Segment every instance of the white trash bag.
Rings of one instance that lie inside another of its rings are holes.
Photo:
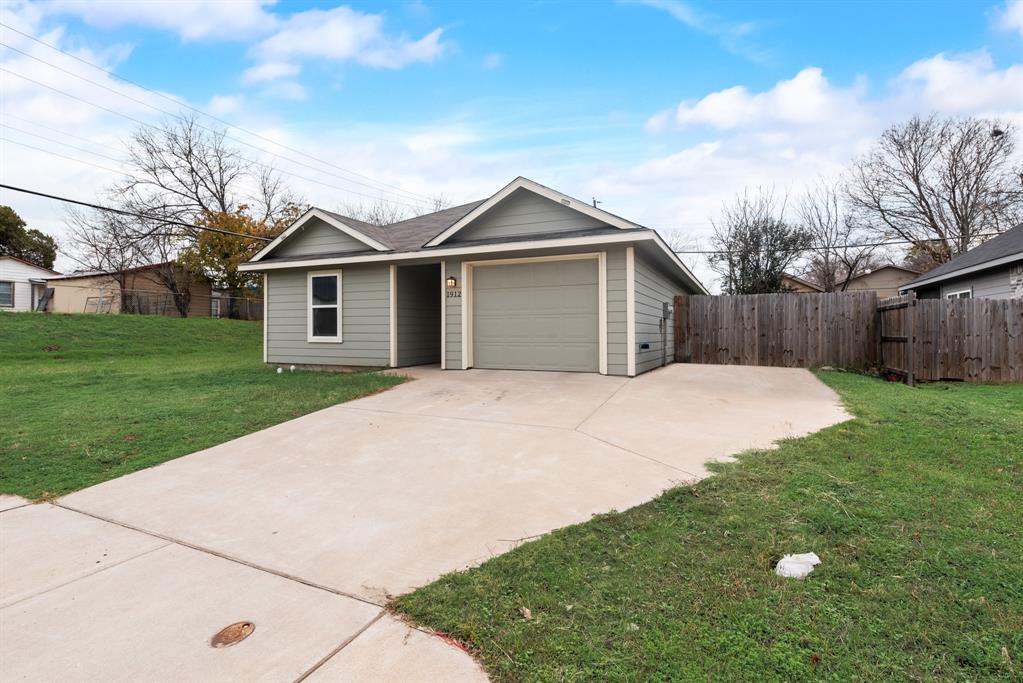
[[[815,566],[821,563],[820,559],[816,554],[812,553],[794,554],[785,555],[776,565],[775,572],[778,576],[791,578],[802,579],[812,572]]]

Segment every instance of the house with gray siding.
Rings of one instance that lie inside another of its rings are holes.
[[[992,298],[996,299],[1023,298],[1023,224],[1020,224],[908,282],[899,288],[901,295],[913,290],[919,298]]]
[[[476,368],[571,371],[633,376],[673,362],[673,299],[678,293],[707,294],[706,290],[656,232],[520,176],[489,198],[384,226],[372,225],[319,208],[311,209],[239,269],[264,275],[264,359],[266,363],[321,367],[401,367],[433,363],[450,370]]]

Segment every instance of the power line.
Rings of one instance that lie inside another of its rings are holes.
[[[8,124],[0,122],[0,127],[6,128],[13,131],[27,135],[85,153],[94,155],[112,161],[123,164],[123,160],[70,144],[12,126]],[[12,140],[7,141],[16,142]]]
[[[176,105],[184,107],[218,122],[274,145],[357,177],[370,181],[378,186],[389,187],[411,197],[430,202],[431,198],[373,178],[319,158],[223,119],[127,78],[119,75],[98,65],[17,29],[0,21],[0,25],[26,38],[119,80],[151,93]],[[31,58],[80,78],[87,79],[6,44],[0,43],[9,48]],[[270,154],[275,153],[253,146],[255,148]],[[344,179],[348,182],[359,182],[349,179]],[[121,93],[125,97],[130,97]]]
[[[66,155],[39,147],[23,142],[4,137],[0,137],[0,141],[6,142],[51,155],[68,160],[87,165],[103,170],[118,174],[122,173],[119,170]]]
[[[820,247],[813,247],[767,250],[755,250],[755,253],[800,253],[810,251],[822,252],[846,248],[860,248],[910,244],[916,244],[929,241],[946,241],[942,238],[936,238],[932,240],[898,240],[869,243],[853,243]],[[714,255],[721,255],[739,253],[754,253],[754,251],[746,252],[741,251],[719,250],[672,250],[677,254]],[[994,237],[1003,233],[975,233],[970,237]]]
[[[205,231],[269,242],[275,238],[252,235],[233,231],[191,224],[167,218],[103,206],[98,204],[83,201],[1,183],[0,188],[31,195],[111,213],[152,221],[156,221],[162,224],[179,226],[195,230]]]
[[[79,102],[133,122],[141,126],[157,131],[162,131],[159,127],[132,116],[90,101],[83,98],[24,75],[12,71],[0,66],[0,71],[17,77]],[[286,170],[277,168],[261,162],[238,155],[241,160],[274,172],[290,176],[308,182],[317,184],[343,192],[377,200],[378,197],[346,188],[341,187]],[[392,203],[402,205],[415,210],[422,210],[424,206],[392,199],[388,199]],[[327,172],[313,168],[317,172],[333,175]],[[206,130],[212,129],[202,127]]]

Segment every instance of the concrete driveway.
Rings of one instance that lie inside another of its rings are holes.
[[[5,680],[271,680],[275,681],[486,680],[470,657],[435,636],[410,629],[381,610],[387,599],[502,552],[526,539],[612,509],[622,510],[648,500],[669,487],[706,476],[705,464],[750,447],[766,447],[779,438],[802,435],[848,418],[835,395],[807,371],[772,368],[674,365],[631,380],[583,374],[415,369],[413,381],[385,393],[332,407],[186,457],[69,495],[54,504],[14,507],[0,513],[0,679]],[[210,648],[209,638],[224,625],[249,620],[257,627],[249,638],[227,649]]]

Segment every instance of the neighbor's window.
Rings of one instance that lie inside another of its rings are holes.
[[[341,275],[339,271],[321,272],[309,273],[308,289],[309,293],[309,324],[308,335],[309,341],[324,341],[337,342],[341,341]]]
[[[968,299],[972,297],[972,293],[970,289],[951,292],[946,293],[946,299]]]
[[[14,283],[4,281],[0,283],[0,307],[14,307]]]

